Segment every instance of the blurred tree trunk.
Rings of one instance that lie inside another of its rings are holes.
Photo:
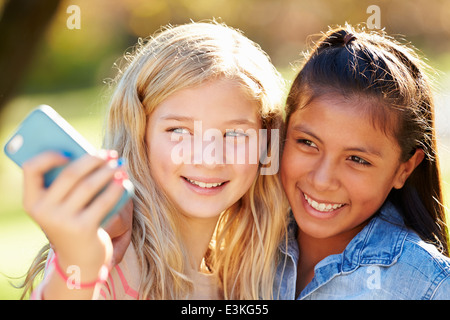
[[[2,15],[0,19],[0,114],[7,101],[11,98],[21,82],[31,62],[40,40],[56,11],[61,0],[7,0],[4,6]]]

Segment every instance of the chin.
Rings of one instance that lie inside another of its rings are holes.
[[[183,210],[182,208],[181,213],[182,211],[183,215],[189,218],[203,219],[207,219],[219,217],[222,211],[216,210],[211,210],[205,211],[205,208],[197,208],[197,210],[195,209]]]

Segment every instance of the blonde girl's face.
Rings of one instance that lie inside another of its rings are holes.
[[[401,188],[410,173],[411,167],[409,162],[404,163],[400,162],[400,148],[394,138],[374,126],[370,118],[357,110],[356,101],[348,101],[319,98],[312,101],[309,105],[294,112],[289,121],[285,146],[281,164],[281,172],[282,182],[291,206],[293,213],[301,231],[315,238],[350,239],[360,231],[371,216],[381,207],[392,188]]]
[[[237,83],[230,80],[221,79],[207,82],[198,86],[177,91],[155,108],[147,119],[146,140],[148,150],[150,171],[158,184],[175,204],[182,214],[190,217],[207,218],[215,217],[238,201],[248,190],[256,177],[259,160],[257,149],[257,137],[261,124],[256,103],[250,100]]]

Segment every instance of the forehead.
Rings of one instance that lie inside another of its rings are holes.
[[[373,108],[381,108],[360,99],[348,99],[338,96],[334,98],[329,96],[325,98],[317,98],[310,101],[307,105],[301,106],[291,115],[288,125],[288,132],[293,131],[312,131],[316,135],[325,140],[344,145],[352,144],[357,145],[367,145],[371,144],[378,145],[379,150],[387,147],[394,149],[398,149],[398,144],[392,131],[394,126],[395,119],[390,118],[395,116],[384,112],[377,114],[377,109],[373,112]]]
[[[161,119],[171,117],[188,118],[192,118],[196,120],[214,120],[220,122],[224,122],[232,120],[246,120],[252,122],[259,122],[259,117],[258,106],[257,102],[252,100],[237,81],[222,79],[209,81],[197,86],[180,90],[174,93],[157,106],[152,115]]]
[[[374,128],[382,132],[389,138],[396,137],[399,129],[400,109],[387,104],[383,99],[377,96],[365,94],[353,94],[346,97],[338,92],[331,92],[314,95],[314,93],[300,95],[300,100],[295,110],[292,115],[299,110],[308,108],[312,104],[324,104],[329,106],[338,108],[342,111],[348,110],[349,114],[353,114],[358,116],[369,124]]]

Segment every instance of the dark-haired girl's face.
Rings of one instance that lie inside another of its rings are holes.
[[[341,99],[319,98],[312,101],[309,105],[294,112],[291,116],[288,124],[286,141],[281,166],[282,182],[298,225],[301,231],[315,238],[329,238],[337,236],[352,237],[361,230],[370,217],[381,207],[392,188],[401,188],[409,175],[415,167],[414,159],[404,162],[400,162],[400,148],[395,139],[374,126],[370,118],[357,110],[359,102]]]

